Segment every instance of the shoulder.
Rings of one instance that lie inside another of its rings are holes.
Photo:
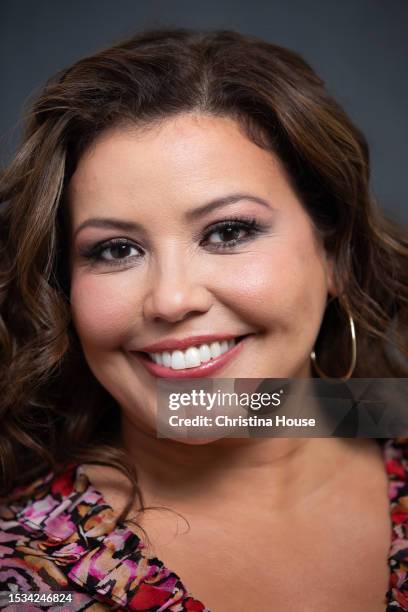
[[[383,451],[386,470],[389,480],[389,489],[390,511],[392,534],[388,560],[390,568],[390,588],[387,594],[389,609],[394,605],[396,610],[407,610],[407,603],[408,573],[407,569],[408,565],[408,437],[399,437],[385,440],[383,444]]]
[[[398,437],[384,440],[382,443],[383,449],[383,453],[386,469],[391,481],[395,481],[397,480],[402,481],[408,479],[408,437]]]
[[[0,591],[10,592],[23,589],[27,591],[71,590],[80,601],[69,609],[73,611],[89,608],[88,602],[96,601],[106,604],[108,610],[115,605],[128,605],[128,609],[136,610],[165,609],[171,611],[195,610],[204,611],[204,605],[192,598],[178,576],[172,572],[158,559],[145,556],[141,539],[123,523],[117,523],[115,512],[91,483],[82,466],[77,466],[57,476],[50,474],[30,486],[15,492],[12,501],[0,509]]]
[[[79,517],[85,514],[85,508],[94,506],[99,500],[93,491],[88,491],[88,483],[79,470],[79,466],[70,466],[58,475],[50,472],[27,486],[15,489],[4,503],[0,505],[0,591],[11,591],[15,590],[34,591],[63,590],[68,588],[71,583],[65,571],[75,559],[75,555],[67,556],[66,542],[75,542]],[[73,548],[70,552],[79,552]]]
[[[52,506],[55,508],[57,503],[65,496],[73,491],[74,481],[74,471],[71,466],[61,474],[57,476],[53,472],[49,472],[28,485],[16,488],[8,495],[7,499],[0,504],[0,522],[2,532],[13,530],[15,533],[17,526],[25,527],[29,530],[31,525],[34,529],[44,517],[45,519]]]
[[[86,492],[88,481],[80,471],[80,466],[71,465],[59,473],[49,472],[28,485],[14,489],[7,499],[0,506],[0,528],[2,532],[9,531],[24,531],[37,537],[40,531],[59,538],[57,524],[54,519],[63,510],[68,510],[70,501],[77,495]]]
[[[398,522],[400,530],[404,528],[404,539],[407,539],[405,548],[408,550],[408,438],[404,437],[388,439],[383,443],[383,453],[385,468],[389,482],[389,498],[391,509],[391,515],[394,522]]]

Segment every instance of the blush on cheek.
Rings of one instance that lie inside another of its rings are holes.
[[[111,276],[110,283],[100,276],[86,276],[73,278],[71,288],[71,311],[74,324],[80,339],[84,342],[103,347],[117,345],[131,322],[132,318],[137,316],[136,308],[129,302],[129,292],[126,293],[123,289],[118,288]]]
[[[234,304],[234,308],[246,320],[266,331],[272,329],[299,333],[304,327],[304,320],[309,321],[311,329],[319,325],[321,313],[324,309],[327,292],[327,287],[323,264],[314,252],[309,252],[307,257],[295,250],[278,249],[257,253],[256,257],[241,258],[239,273],[228,274],[228,290],[230,298]]]
[[[242,258],[238,273],[228,275],[228,292],[234,304],[234,308],[244,319],[262,327],[268,328],[274,323],[279,323],[283,308],[284,311],[294,298],[293,278],[276,259],[271,258],[270,253],[258,252],[255,257]]]

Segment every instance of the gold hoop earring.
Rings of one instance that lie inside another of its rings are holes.
[[[351,377],[354,370],[356,364],[357,350],[357,344],[356,339],[355,326],[353,318],[349,311],[347,309],[347,313],[349,322],[352,343],[351,352],[351,363],[349,369],[345,375],[338,378],[334,378],[326,375],[320,368],[317,363],[317,359],[315,351],[313,349],[310,355],[314,367],[316,371],[320,377],[326,379],[346,381]]]

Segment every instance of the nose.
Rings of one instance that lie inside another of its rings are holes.
[[[210,309],[212,302],[212,295],[190,260],[187,264],[187,258],[174,255],[170,258],[168,254],[165,260],[156,263],[150,273],[150,282],[145,297],[143,307],[143,313],[145,320],[164,321],[174,323],[185,319],[191,316],[203,314]]]

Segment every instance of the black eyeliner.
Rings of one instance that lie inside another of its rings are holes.
[[[238,215],[212,223],[203,230],[193,236],[193,239],[197,241],[202,245],[212,233],[229,228],[246,231],[248,235],[243,238],[229,240],[229,241],[204,245],[214,251],[227,251],[250,240],[257,234],[261,234],[266,229],[264,224],[260,224],[255,217]],[[103,259],[100,254],[105,250],[120,245],[132,247],[138,249],[143,250],[140,246],[127,238],[112,238],[97,243],[91,246],[86,246],[79,249],[79,253],[80,257],[89,261],[95,266],[99,265],[127,267],[129,261],[140,260],[142,256],[141,254],[123,258]]]
[[[132,247],[137,248],[141,248],[127,238],[113,238],[111,239],[105,240],[94,245],[90,246],[86,246],[79,250],[79,254],[82,258],[90,260],[94,263],[98,264],[117,265],[124,265],[119,258],[117,261],[113,260],[107,260],[100,257],[101,252],[112,247],[120,245]]]

